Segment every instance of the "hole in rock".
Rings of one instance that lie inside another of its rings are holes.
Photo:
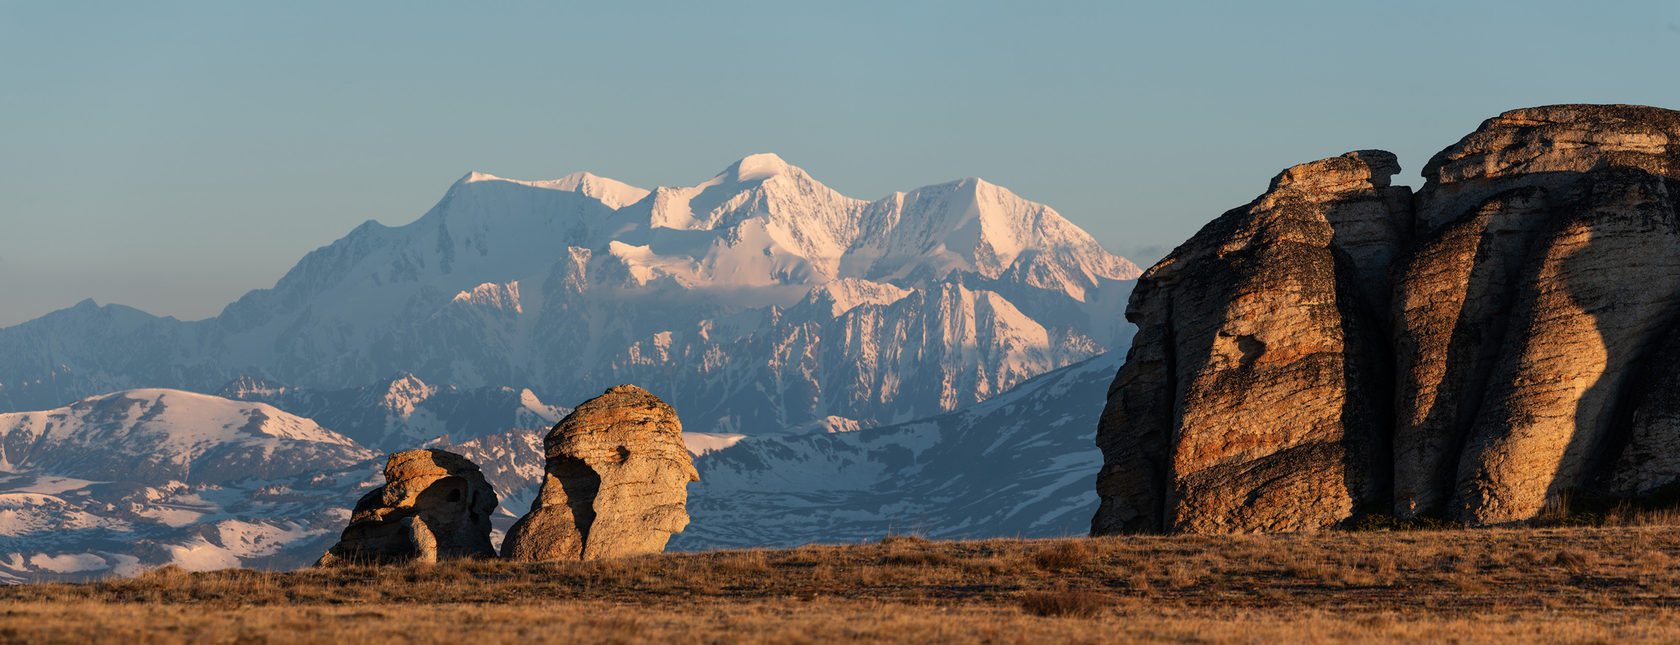
[[[1259,340],[1254,335],[1238,335],[1236,339],[1236,345],[1239,352],[1239,366],[1245,368],[1250,367],[1263,353],[1265,349],[1265,343]]]

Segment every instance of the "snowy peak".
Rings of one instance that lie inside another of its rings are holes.
[[[1036,250],[1065,265],[1066,271],[1081,274],[1092,284],[1099,279],[1121,280],[1134,278],[1142,272],[1128,261],[1108,253],[1092,237],[1050,208],[1024,199],[1005,189],[975,177],[896,194],[868,205],[864,217],[864,234],[853,248],[854,255],[875,260],[869,270],[870,277],[893,279],[928,273],[940,277],[952,271],[970,271],[996,279],[1024,253]]]
[[[788,215],[815,224],[831,218],[837,204],[840,210],[854,209],[863,202],[843,196],[812,178],[803,170],[786,162],[775,154],[755,154],[737,161],[708,181],[689,187],[663,187],[656,189],[650,202],[638,205],[639,211],[632,216],[637,223],[644,222],[647,227],[683,230],[728,230],[749,219],[772,219]]]
[[[529,307],[510,291],[518,280],[545,274],[562,249],[576,249],[617,267],[605,272],[581,271],[613,287],[778,291],[748,300],[790,306],[812,286],[851,277],[916,289],[960,272],[998,279],[1023,254],[1034,254],[1033,287],[1059,290],[1078,301],[1100,280],[1130,279],[1138,273],[1134,265],[1103,250],[1092,238],[1050,209],[983,180],[967,179],[896,194],[872,203],[843,196],[772,153],[745,156],[705,183],[687,187],[662,187],[650,192],[584,172],[543,182],[521,182],[476,172],[468,174],[424,218],[399,228],[367,227],[305,259],[275,290],[335,291],[330,310],[368,299],[359,292],[374,290],[390,293],[397,284],[449,288],[455,301],[506,311]],[[579,293],[590,290],[587,279],[568,281],[566,291]],[[254,312],[240,311],[233,318],[261,320]]]
[[[650,191],[616,180],[604,177],[585,171],[580,171],[558,179],[533,181],[514,180],[472,170],[456,182],[455,186],[493,182],[580,194],[597,200],[613,209],[617,209],[646,197]]]
[[[977,178],[950,182],[866,202],[837,193],[774,154],[745,156],[703,184],[647,192],[583,172],[547,182],[522,182],[470,173],[421,218],[401,226],[365,225],[302,260],[271,289],[251,292],[211,321],[182,323],[90,305],[0,333],[0,409],[37,409],[59,405],[75,396],[145,385],[211,391],[242,373],[274,378],[308,392],[272,392],[254,384],[229,394],[274,401],[380,449],[447,433],[454,437],[509,429],[520,387],[565,402],[622,382],[657,382],[685,409],[705,414],[691,430],[757,434],[833,415],[876,424],[982,400],[1027,377],[1124,343],[1120,312],[1137,267],[1111,254],[1053,210]],[[366,415],[329,419],[316,415],[315,393],[353,390]],[[467,423],[445,402],[466,401],[497,410],[494,425]],[[506,396],[427,391],[426,382],[468,389],[514,387]],[[389,374],[418,376],[409,391],[389,392]],[[46,331],[63,342],[42,344]]]
[[[380,407],[389,413],[401,418],[406,418],[413,413],[418,405],[437,392],[437,388],[428,385],[412,374],[405,374],[391,381],[380,402]]]
[[[516,415],[515,426],[522,428],[548,428],[559,422],[565,415],[569,413],[569,409],[546,404],[533,392],[529,389],[523,389],[519,391],[520,403],[520,408]]]
[[[871,203],[840,195],[774,154],[758,154],[740,160],[709,181],[694,187],[658,187],[650,198],[620,211],[626,226],[608,243],[638,277],[635,284],[646,285],[653,276],[669,276],[683,285],[753,287],[795,284],[814,285],[837,279],[856,278],[914,288],[964,271],[997,280],[1020,258],[1029,254],[1048,266],[1035,269],[1061,278],[1036,277],[1036,288],[1054,288],[1079,301],[1102,280],[1125,280],[1138,276],[1137,266],[1107,252],[1090,236],[1046,206],[1023,199],[1012,192],[976,177],[894,194]],[[711,232],[711,236],[679,235],[673,231]]]
[[[645,198],[651,191],[587,172],[581,171],[556,180],[535,182],[531,185],[539,187],[574,192],[594,198],[616,210]]]
[[[797,175],[809,177],[803,170],[788,163],[774,153],[761,153],[747,156],[729,166],[720,176],[731,182],[738,183],[761,180],[780,175]]]
[[[521,183],[516,181],[477,171],[470,171],[455,183],[460,185],[483,182],[496,181],[506,181],[516,183]]]

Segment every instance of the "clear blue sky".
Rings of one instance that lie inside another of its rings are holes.
[[[842,192],[861,199],[966,176],[980,176],[1056,208],[1116,252],[1147,265],[1217,214],[1251,199],[1283,167],[1359,148],[1386,148],[1400,154],[1409,184],[1426,158],[1503,109],[1559,102],[1625,102],[1680,108],[1680,2],[1226,3],[1160,2],[530,3],[150,3],[0,2],[0,319],[10,325],[90,297],[185,319],[205,318],[248,289],[268,287],[300,257],[370,218],[395,226],[417,218],[469,169],[522,179],[552,178],[584,169],[646,187],[698,183],[746,153],[774,151]]]

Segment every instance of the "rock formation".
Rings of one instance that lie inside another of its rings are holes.
[[[682,427],[675,411],[657,397],[634,385],[619,385],[580,405],[545,436],[546,476],[529,513],[512,526],[502,546],[502,557],[519,560],[593,560],[662,552],[671,534],[681,532],[690,521],[685,508],[688,483],[699,478],[682,440]]]
[[[390,454],[384,472],[387,483],[360,498],[339,541],[317,562],[317,566],[351,563],[435,562],[442,559],[497,556],[490,540],[490,516],[499,503],[496,495],[475,464],[460,455],[438,449],[421,449]]]
[[[1637,106],[1564,105],[1503,113],[1428,162],[1420,192],[1388,185],[1398,166],[1389,152],[1362,151],[1286,169],[1256,201],[1220,216],[1142,276],[1126,313],[1139,331],[1109,394],[1096,439],[1104,454],[1093,533],[1306,530],[1337,525],[1364,513],[1434,517],[1476,525],[1528,520],[1559,498],[1600,499],[1671,495],[1680,479],[1680,381],[1669,367],[1680,355],[1680,112]]]

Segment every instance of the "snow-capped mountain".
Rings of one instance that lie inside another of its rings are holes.
[[[312,422],[261,403],[156,389],[118,392],[50,411],[0,415],[6,462],[0,465],[0,583],[129,575],[171,563],[194,571],[230,567],[293,568],[309,565],[338,537],[357,498],[380,483],[385,456]],[[1096,502],[1092,483],[1101,460],[1091,438],[1120,355],[1111,353],[1033,378],[1015,389],[963,410],[903,424],[849,431],[756,436],[684,433],[702,480],[689,487],[690,526],[671,541],[672,550],[868,541],[897,531],[946,538],[1071,536],[1083,532]],[[435,442],[478,463],[502,502],[493,519],[495,541],[530,505],[543,478],[542,430],[509,429],[457,443]],[[814,425],[843,431],[857,426],[830,419]]]
[[[1102,458],[1093,441],[1107,388],[1124,355],[1112,352],[1035,377],[1008,392],[962,410],[912,422],[849,432],[751,437],[731,447],[695,459],[701,482],[690,485],[690,526],[671,540],[672,550],[855,542],[880,538],[891,533],[915,533],[942,540],[999,537],[1055,537],[1085,534],[1098,501],[1093,485]]]
[[[294,568],[311,564],[340,534],[358,497],[381,483],[387,452],[368,450],[350,438],[267,404],[164,389],[145,389],[92,397],[61,409],[0,415],[0,571],[0,583],[129,575],[168,564],[195,570],[235,567]],[[383,391],[393,396],[368,409],[369,391],[308,392],[242,378],[229,386],[230,392],[320,405],[330,403],[322,409],[350,420],[373,421],[367,428],[436,429],[470,410],[515,424],[455,444],[441,433],[394,450],[438,445],[478,462],[502,501],[493,519],[495,539],[529,509],[543,475],[543,437],[549,417],[565,411],[489,392],[427,386],[407,376],[393,381]],[[695,455],[729,446],[742,436],[684,435]],[[492,427],[493,421],[479,421],[473,428]]]
[[[853,542],[877,539],[891,533],[916,533],[943,539],[999,537],[1050,537],[1085,534],[1098,501],[1093,484],[1102,459],[1093,438],[1106,393],[1124,354],[1109,353],[1032,378],[1013,390],[963,410],[902,424],[844,431],[733,437],[715,450],[708,438],[684,433],[702,479],[689,485],[688,510],[692,519],[686,531],[671,538],[670,549],[683,550]],[[448,447],[477,461],[503,500],[495,521],[500,531],[527,510],[543,476],[541,432],[518,430]],[[852,427],[834,423],[835,431]]]
[[[39,412],[0,414],[0,441],[5,457],[0,464],[0,581],[9,582],[128,575],[169,563],[196,570],[237,566],[290,567],[318,554],[320,541],[337,535],[349,515],[345,494],[371,485],[378,476],[379,455],[336,433],[268,405],[171,390],[145,388],[84,399],[66,407]]]
[[[840,195],[774,155],[753,155],[698,186],[645,190],[582,172],[553,182],[521,182],[472,173],[458,181],[426,215],[398,228],[370,222],[305,257],[272,288],[250,292],[212,319],[188,323],[89,301],[0,332],[0,410],[49,408],[90,394],[143,386],[214,392],[241,375],[325,392],[355,388],[407,373],[424,382],[538,393],[545,401],[575,402],[618,383],[637,382],[683,410],[686,429],[754,435],[781,431],[834,417],[866,427],[929,416],[988,399],[1031,377],[1126,344],[1120,312],[1138,267],[1110,253],[1055,211],[976,178],[931,186],[869,202]]]
[[[304,468],[339,469],[372,457],[373,453],[347,437],[325,429],[313,422],[262,403],[236,403],[217,397],[164,389],[139,389],[88,398],[62,408],[39,412],[0,414],[0,470],[11,472],[45,472],[60,476],[102,479],[118,475],[140,481],[175,480],[192,484],[224,482],[237,479],[288,476]]]
[[[414,448],[443,438],[458,443],[514,429],[544,432],[571,410],[546,404],[528,389],[482,387],[471,389],[427,384],[409,373],[371,386],[326,391],[288,386],[252,377],[240,377],[215,393],[227,399],[263,402],[313,420],[384,454]]]

